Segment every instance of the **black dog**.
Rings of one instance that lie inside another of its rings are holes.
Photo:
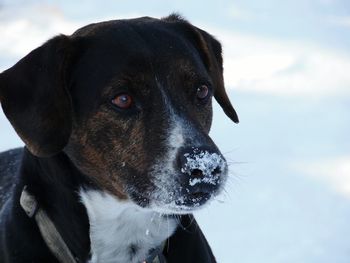
[[[0,220],[0,261],[13,263],[74,262],[86,263],[133,262],[216,262],[211,249],[191,213],[205,204],[223,188],[227,175],[227,163],[208,135],[212,118],[212,95],[218,101],[228,117],[238,123],[238,118],[224,90],[221,45],[213,37],[177,15],[171,15],[160,20],[146,17],[136,19],[112,21],[88,25],[69,36],[59,35],[30,53],[11,68],[0,74],[0,98],[4,113],[27,147],[2,153],[0,157],[0,204],[2,208]]]

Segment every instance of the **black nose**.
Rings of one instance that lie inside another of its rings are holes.
[[[227,168],[226,161],[217,150],[206,147],[192,147],[182,149],[178,156],[179,168],[180,166],[182,177],[182,193],[183,197],[182,201],[182,205],[191,206],[196,206],[205,203],[219,187]]]
[[[178,159],[180,168],[182,173],[187,175],[191,180],[203,180],[203,182],[209,183],[212,178],[220,175],[226,167],[226,163],[224,159],[221,154],[213,149],[206,147],[190,147],[188,148],[183,148],[179,153]]]

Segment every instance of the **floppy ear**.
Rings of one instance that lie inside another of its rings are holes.
[[[225,90],[223,76],[223,66],[222,51],[221,44],[212,36],[206,32],[196,27],[191,24],[186,20],[176,13],[162,19],[163,20],[168,22],[175,23],[181,27],[181,32],[183,33],[193,42],[200,53],[200,55],[206,66],[214,82],[214,96],[217,101],[224,111],[225,113],[233,122],[238,123],[239,119],[237,114],[230,101]]]
[[[60,152],[67,143],[70,137],[72,121],[71,108],[71,100],[66,88],[64,69],[68,46],[70,41],[67,36],[61,35],[50,40],[40,47],[34,50],[9,69],[0,74],[0,100],[5,114],[18,134],[25,143],[30,152],[39,157],[48,157]]]
[[[214,95],[215,98],[226,114],[233,122],[238,123],[239,121],[238,116],[229,99],[224,86],[223,73],[223,66],[222,51],[221,44],[214,37],[210,35],[206,32],[198,28],[196,29],[200,32],[199,41],[201,47],[201,51],[207,59],[205,60],[210,73],[215,82],[215,86]]]

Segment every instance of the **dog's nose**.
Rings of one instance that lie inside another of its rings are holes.
[[[207,147],[189,147],[181,150],[178,157],[180,169],[182,173],[187,175],[190,180],[190,185],[201,182],[204,183],[210,183],[214,184],[220,175],[226,168],[226,163],[224,159],[221,154],[214,150]]]
[[[206,147],[193,147],[182,149],[179,154],[178,159],[182,175],[182,181],[183,185],[182,190],[183,198],[178,203],[179,205],[194,206],[198,206],[203,204],[218,190],[221,183],[225,178],[227,167],[226,161],[217,150]]]

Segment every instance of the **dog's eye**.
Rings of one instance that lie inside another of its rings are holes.
[[[118,95],[112,99],[112,103],[116,106],[121,109],[127,109],[131,108],[133,104],[133,100],[131,96],[130,95],[126,93],[123,93]]]
[[[209,93],[209,89],[208,86],[204,85],[201,85],[201,86],[197,88],[197,93],[196,95],[199,100],[202,101],[206,100],[208,98],[210,91]]]

